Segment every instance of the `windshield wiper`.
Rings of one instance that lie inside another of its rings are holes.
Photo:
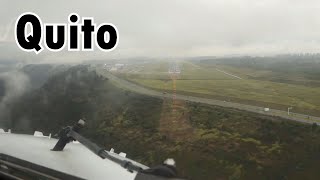
[[[82,136],[78,133],[81,128],[85,125],[84,121],[80,119],[74,126],[68,126],[62,129],[59,133],[59,137],[60,137],[58,141],[52,150],[53,151],[62,151],[66,145],[68,143],[74,140],[76,140],[82,144],[94,153],[100,157],[104,159],[107,159],[116,163],[120,165],[126,169],[131,172],[135,171],[139,172],[143,170],[143,168],[134,164],[130,161],[122,159],[112,155],[103,148],[100,147],[94,143]]]
[[[103,159],[107,159],[120,165],[124,168],[131,172],[135,171],[138,173],[136,178],[136,180],[145,179],[161,180],[168,179],[173,179],[178,180],[175,165],[174,159],[167,159],[173,161],[173,163],[167,163],[166,161],[162,164],[154,167],[145,169],[142,166],[136,165],[129,160],[123,159],[113,155],[104,149],[79,134],[79,130],[85,125],[84,121],[80,119],[74,126],[68,126],[62,129],[59,133],[59,137],[60,137],[58,141],[52,150],[53,151],[62,151],[66,145],[68,143],[72,141],[76,140],[82,144],[94,153]]]

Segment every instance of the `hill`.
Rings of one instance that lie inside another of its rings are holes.
[[[320,174],[318,174],[320,142],[320,128],[316,125],[306,125],[287,121],[273,117],[269,117],[247,112],[196,103],[181,101],[177,101],[173,103],[171,99],[160,99],[137,94],[121,89],[85,66],[76,66],[49,78],[41,88],[27,93],[11,106],[10,126],[15,132],[26,133],[32,133],[35,129],[46,133],[59,131],[61,127],[72,124],[80,118],[86,118],[87,126],[83,133],[93,141],[108,149],[113,147],[117,151],[127,152],[128,157],[150,166],[158,164],[168,157],[174,158],[177,162],[178,171],[182,177],[193,179],[300,179],[320,179]]]

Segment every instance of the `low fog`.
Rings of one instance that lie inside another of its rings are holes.
[[[10,126],[10,124],[8,124],[10,120],[10,109],[11,103],[12,103],[25,93],[30,87],[29,88],[30,81],[29,77],[25,74],[19,71],[9,71],[11,72],[1,73],[0,76],[1,86],[1,91],[4,91],[1,93],[0,106],[0,125],[5,126],[3,127]],[[26,124],[23,125],[26,126]],[[25,123],[27,122],[22,122]]]

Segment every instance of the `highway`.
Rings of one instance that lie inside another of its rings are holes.
[[[182,95],[180,94],[176,94],[176,99],[188,101],[201,103],[220,106],[223,107],[233,108],[261,114],[271,116],[275,116],[280,117],[286,119],[309,124],[316,123],[320,126],[320,117],[310,116],[304,114],[294,113],[287,114],[287,111],[278,110],[274,109],[270,109],[268,112],[264,111],[264,107],[255,106],[243,104],[212,99],[198,97]],[[106,77],[120,87],[134,92],[155,97],[164,98],[172,98],[172,93],[165,93],[150,89],[146,88],[130,82],[126,80],[119,78],[103,69],[98,69],[95,70],[100,74]]]

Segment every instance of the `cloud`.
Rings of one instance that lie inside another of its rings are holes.
[[[92,16],[98,24],[104,22],[111,22],[117,26],[120,34],[120,41],[117,49],[110,53],[102,53],[97,50],[91,53],[64,52],[56,54],[48,52],[43,59],[50,61],[57,58],[75,62],[86,59],[103,58],[110,58],[144,56],[160,57],[175,56],[193,56],[239,54],[250,54],[259,55],[283,53],[317,52],[320,44],[320,20],[318,14],[320,6],[320,1],[312,0],[301,1],[297,0],[184,0],[163,0],[159,1],[141,0],[130,1],[118,0],[96,0],[85,3],[81,1],[39,1],[33,0],[29,1],[5,0],[4,5],[0,7],[0,29],[4,28],[9,23],[8,19],[16,19],[22,12],[31,11],[36,13],[46,22],[67,22],[68,15],[72,12],[76,12],[81,16]]]

